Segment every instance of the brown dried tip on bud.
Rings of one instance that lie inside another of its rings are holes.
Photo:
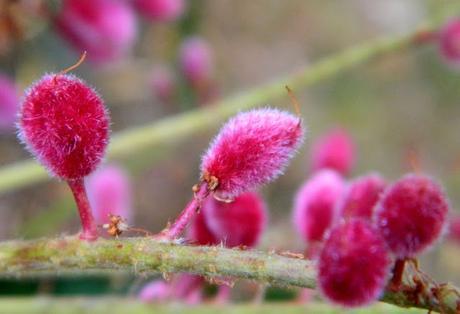
[[[109,235],[113,237],[117,237],[123,233],[124,232],[129,230],[129,226],[127,225],[126,220],[122,217],[118,215],[115,215],[109,214],[109,223],[103,225],[102,227],[106,230]]]

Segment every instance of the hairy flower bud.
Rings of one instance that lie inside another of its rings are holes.
[[[212,188],[217,196],[223,198],[235,197],[241,193],[273,180],[281,174],[298,147],[302,142],[304,133],[300,118],[289,113],[274,109],[256,109],[236,115],[225,124],[213,141],[203,158],[201,166],[202,178],[209,182],[213,181]]]
[[[98,94],[84,82],[73,75],[55,74],[49,74],[34,83],[27,91],[20,110],[19,126],[19,136],[31,153],[54,175],[65,180],[83,178],[94,170],[103,157],[109,138],[109,118],[102,100]]]
[[[76,49],[80,52],[87,51],[89,60],[99,63],[107,62],[124,56],[130,49],[133,45],[136,38],[137,28],[136,21],[134,13],[128,4],[124,1],[102,0],[64,0],[55,21],[57,32]]]
[[[439,238],[445,226],[449,207],[447,199],[439,185],[434,182],[431,178],[421,175],[415,174],[411,174],[403,177],[388,188],[382,196],[376,208],[376,218],[375,222],[381,234],[394,254],[401,258],[412,257],[422,252],[430,245]]]
[[[374,207],[378,201],[385,188],[386,183],[382,177],[379,174],[376,173],[370,174],[357,178],[350,183],[347,188],[343,198],[339,203],[339,207],[338,211],[341,216],[347,218],[355,217],[356,218],[362,218],[370,221],[372,219]]]
[[[347,307],[354,307],[366,305],[377,300],[382,293],[390,270],[390,258],[385,243],[378,233],[368,222],[358,219],[352,219],[333,227],[325,242],[319,258],[318,283],[323,295],[332,302]]]
[[[355,147],[351,136],[343,129],[336,129],[329,132],[315,141],[312,148],[311,162],[311,166],[314,171],[321,169],[328,168],[333,169],[344,175],[348,174],[352,167],[354,162]]]
[[[332,225],[336,217],[336,209],[337,203],[342,196],[345,189],[345,183],[341,176],[333,170],[326,169],[320,171],[304,183],[296,194],[293,213],[293,222],[302,239],[308,242],[322,241],[325,233]]]

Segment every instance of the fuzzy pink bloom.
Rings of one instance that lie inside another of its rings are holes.
[[[158,22],[166,22],[173,21],[177,19],[184,13],[186,5],[185,4],[185,0],[133,0],[133,4],[140,14],[153,21]]]
[[[304,183],[296,194],[293,213],[293,222],[298,232],[306,242],[322,241],[325,233],[332,225],[335,220],[337,203],[342,196],[345,189],[345,183],[341,176],[333,170],[326,169],[320,171]]]
[[[375,173],[373,174],[369,174],[358,178],[352,181],[347,188],[343,198],[339,203],[339,207],[338,211],[342,217],[349,218],[353,217],[358,218],[362,218],[367,220],[371,220],[373,215],[373,210],[386,186],[385,181],[379,174]]]
[[[19,105],[19,98],[17,88],[14,82],[7,76],[0,73],[0,131],[6,131],[13,130],[15,123],[18,109]]]
[[[218,184],[215,194],[223,198],[229,198],[234,197],[245,191],[249,190],[273,180],[281,174],[303,140],[304,131],[300,119],[292,114],[275,109],[257,109],[236,115],[225,124],[212,142],[210,147],[203,157],[201,167],[202,177],[213,176],[217,178]]]
[[[388,188],[382,196],[376,208],[376,223],[380,232],[395,255],[400,258],[413,257],[426,249],[430,245],[439,238],[445,226],[449,207],[446,196],[444,194],[441,187],[430,178],[422,175],[409,174],[403,177]]]
[[[109,118],[102,100],[96,92],[84,82],[73,75],[49,74],[34,83],[26,92],[20,111],[20,116],[18,125],[20,138],[26,145],[29,151],[54,175],[64,180],[83,178],[94,170],[101,160],[103,156],[109,140]]]
[[[128,223],[132,221],[131,194],[131,187],[128,176],[122,168],[114,165],[106,166],[94,172],[86,181],[86,189],[88,192],[88,196],[96,222],[101,225],[109,222],[109,214],[118,215],[126,219]]]
[[[187,231],[187,239],[195,244],[202,245],[214,245],[219,243],[219,242],[209,228],[205,217],[202,209],[194,218],[190,226]]]
[[[257,193],[251,192],[247,192],[240,195],[231,203],[225,203],[212,198],[208,198],[202,209],[207,225],[212,233],[218,241],[218,243],[222,242],[227,247],[244,246],[253,247],[257,244],[266,226],[267,220],[267,212],[266,207],[262,199]]]
[[[351,137],[345,129],[334,129],[318,139],[317,139],[313,145],[311,158],[312,168],[315,171],[320,169],[329,168],[333,169],[344,175],[349,173],[353,165],[355,157],[355,149],[353,141]]]
[[[334,227],[326,240],[319,258],[318,282],[323,295],[333,303],[348,307],[364,306],[377,300],[383,291],[390,271],[390,258],[384,241],[368,222],[358,219],[352,219]]]
[[[87,51],[89,60],[99,63],[112,61],[125,55],[132,47],[136,38],[137,28],[135,16],[130,6],[125,1],[115,0],[64,0],[61,9],[56,18],[55,22],[57,30],[61,36],[73,46],[78,52]]]
[[[139,293],[138,297],[141,301],[146,302],[158,302],[167,301],[170,295],[171,291],[169,284],[162,280],[155,280],[150,282],[143,287]]]
[[[180,68],[185,77],[193,86],[198,87],[209,84],[214,70],[212,50],[208,43],[204,39],[197,37],[192,37],[185,40],[184,41],[181,46],[179,56],[179,60]]]
[[[174,92],[175,92],[176,84],[173,72],[169,68],[161,66],[157,66],[152,70],[149,83],[154,96],[163,102],[168,104],[173,102]]]
[[[446,61],[456,66],[460,66],[460,18],[456,18],[447,23],[441,30],[439,33],[439,49],[441,54]]]
[[[458,243],[460,243],[460,216],[455,216],[450,219],[449,226],[449,238],[454,241]]]

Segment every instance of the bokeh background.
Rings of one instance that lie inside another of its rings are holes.
[[[86,62],[73,72],[92,84],[104,98],[110,111],[113,133],[149,123],[186,111],[213,105],[215,101],[281,77],[353,45],[366,42],[380,36],[401,34],[412,30],[444,8],[451,1],[433,0],[352,0],[348,1],[292,0],[287,1],[265,0],[189,0],[184,14],[178,20],[157,23],[138,16],[136,42],[124,58],[102,65]],[[429,44],[387,54],[377,59],[341,73],[316,85],[295,91],[302,105],[302,114],[309,130],[306,143],[282,177],[261,190],[270,209],[269,226],[260,245],[261,249],[280,249],[303,250],[303,245],[291,223],[293,197],[298,187],[310,176],[309,153],[314,139],[338,125],[349,131],[357,147],[355,166],[349,178],[372,171],[378,171],[390,181],[411,170],[407,157],[409,151],[415,151],[423,171],[435,177],[444,184],[451,201],[453,211],[457,211],[460,198],[460,72],[443,62],[436,45]],[[143,151],[115,161],[129,172],[133,186],[133,226],[157,232],[180,211],[191,196],[191,186],[198,181],[200,156],[218,129],[212,126],[208,131],[191,134],[185,139]],[[70,192],[65,184],[56,180],[44,182],[0,194],[0,239],[29,238],[76,233],[80,227]],[[39,15],[18,12],[14,17],[21,27],[20,35],[5,35],[9,28],[0,28],[3,35],[0,70],[13,78],[21,91],[45,73],[59,71],[76,62],[81,52],[72,47],[55,31],[53,23]],[[146,279],[122,278],[101,278],[46,280],[35,280],[24,282],[3,281],[0,285],[0,293],[55,293],[59,294],[134,293]],[[181,44],[190,36],[199,36],[208,43],[212,53],[212,92],[203,99],[187,84],[180,72],[178,61]],[[460,284],[460,244],[446,240],[421,257],[422,268],[436,279]],[[166,102],[157,97],[151,83],[152,71],[160,66],[172,69],[177,86],[172,101]],[[14,130],[0,135],[0,167],[31,157],[16,138]],[[0,22],[6,15],[9,0],[0,0]],[[288,96],[268,105],[290,108]],[[51,12],[60,12],[61,1],[50,1]],[[35,1],[18,1],[29,4]]]

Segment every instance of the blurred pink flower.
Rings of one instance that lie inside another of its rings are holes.
[[[311,161],[313,171],[326,168],[334,169],[344,175],[348,174],[353,165],[355,157],[355,149],[353,141],[351,137],[347,131],[343,129],[335,129],[330,131],[315,141],[312,148]]]
[[[184,0],[133,0],[133,4],[139,13],[152,21],[159,22],[168,22],[173,21],[181,17],[185,10],[186,5]]]
[[[16,85],[12,79],[5,75],[0,73],[0,131],[5,132],[14,130],[17,114],[19,106],[19,98],[18,91]]]
[[[456,66],[456,67],[460,67],[460,17],[452,20],[443,26],[439,33],[439,49],[441,54],[445,59],[449,63]]]
[[[179,60],[180,70],[193,87],[200,89],[202,89],[211,83],[214,69],[212,50],[207,41],[199,37],[191,37],[183,41],[180,49]]]
[[[141,301],[146,302],[160,302],[167,301],[171,293],[169,284],[163,280],[159,279],[160,280],[155,280],[150,282],[143,287],[140,291],[138,296]]]
[[[87,51],[89,60],[98,63],[105,63],[119,58],[125,55],[132,47],[136,38],[137,32],[137,27],[134,13],[131,8],[125,1],[115,0],[64,0],[61,9],[56,18],[55,23],[58,33],[75,48],[78,52]]]
[[[129,222],[132,220],[133,216],[131,205],[131,187],[128,176],[122,168],[114,165],[109,165],[99,169],[87,178],[86,185],[89,201],[93,210],[93,214],[97,224],[109,223],[109,214],[120,215]]]
[[[173,99],[175,91],[176,85],[174,74],[168,67],[162,66],[157,66],[152,69],[149,81],[152,92],[155,97],[165,104],[169,104],[173,103]]]

